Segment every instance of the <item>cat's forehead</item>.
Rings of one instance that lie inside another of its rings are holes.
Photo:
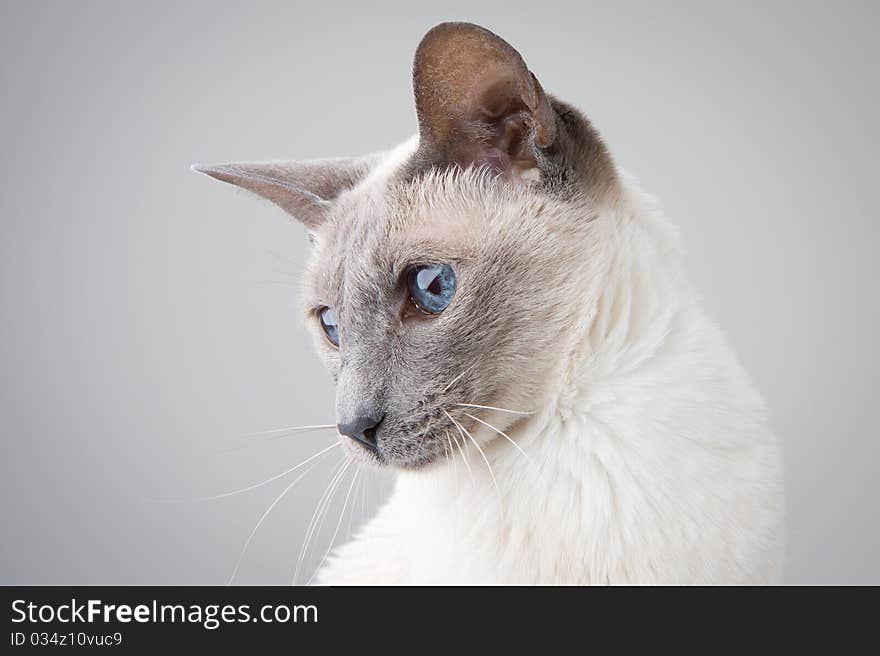
[[[344,284],[385,274],[393,276],[410,263],[467,258],[473,256],[481,231],[479,206],[467,202],[465,185],[459,183],[440,190],[433,178],[402,183],[393,181],[357,189],[339,199],[332,215],[317,236],[312,269],[317,283],[326,288],[336,289]]]
[[[430,170],[416,176],[406,176],[407,163],[418,142],[411,140],[392,152],[358,185],[338,197],[326,221],[317,232],[306,284],[312,298],[321,297],[324,303],[339,303],[357,291],[374,299],[380,290],[391,288],[410,264],[436,262],[477,262],[489,255],[536,247],[544,242],[541,236],[553,222],[552,216],[563,213],[566,206],[533,185],[506,183],[488,169],[451,167]]]

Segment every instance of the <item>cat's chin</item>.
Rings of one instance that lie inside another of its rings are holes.
[[[394,469],[411,472],[426,471],[440,466],[447,463],[442,455],[433,455],[420,458],[416,460],[409,461],[388,463],[386,466]]]
[[[386,469],[390,466],[385,458],[379,453],[357,443],[343,436],[340,440],[340,446],[344,454],[357,464],[375,469]]]

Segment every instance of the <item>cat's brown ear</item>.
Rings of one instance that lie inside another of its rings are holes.
[[[229,163],[209,165],[193,165],[193,170],[225,182],[241,187],[273,202],[312,230],[316,230],[324,220],[333,200],[344,191],[351,188],[367,174],[372,167],[373,157],[298,161],[282,161]]]
[[[541,151],[552,146],[556,138],[556,115],[537,79],[528,69],[518,52],[504,40],[484,28],[469,23],[443,23],[430,30],[418,46],[413,67],[413,81],[420,136],[420,155],[423,160],[468,165],[487,165],[502,172],[524,171],[535,167]]]

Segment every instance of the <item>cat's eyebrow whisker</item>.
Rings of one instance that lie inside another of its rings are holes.
[[[339,533],[340,527],[344,518],[350,497],[360,473],[360,469],[356,468],[344,500],[341,512],[332,536],[325,552],[318,565],[309,579],[306,585],[310,586],[329,555],[330,552]]]
[[[481,419],[469,413],[465,412],[464,415],[489,428],[507,440],[532,464],[533,463],[529,455],[508,435],[503,431],[494,426],[488,422]]]
[[[316,461],[290,483],[275,499],[264,512],[255,525],[249,535],[244,544],[227,583],[227,585],[232,585],[246,552],[248,547],[262,523],[266,519],[273,509],[286,495],[293,487],[316,467],[319,462]]]
[[[306,550],[311,541],[312,536],[318,526],[318,519],[320,514],[322,525],[324,512],[329,505],[331,499],[339,482],[353,461],[346,456],[346,460],[338,465],[327,487],[317,503],[316,507],[308,526],[302,549],[301,549],[292,581],[292,586],[296,582],[305,557]]]
[[[318,458],[329,451],[340,446],[339,441],[334,443],[302,461],[298,464],[282,472],[264,480],[242,488],[210,496],[179,500],[152,500],[161,503],[190,502],[200,502],[216,500],[229,497],[254,490],[273,482],[287,475]]]
[[[521,411],[491,406],[466,403],[455,403],[454,405],[473,408],[491,410],[520,415],[532,415],[536,413],[533,411]]]

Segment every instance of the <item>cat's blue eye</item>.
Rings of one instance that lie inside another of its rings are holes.
[[[445,310],[450,303],[456,290],[456,274],[449,264],[435,264],[413,266],[408,272],[408,287],[412,301],[420,311],[430,314],[437,314]]]
[[[319,315],[321,326],[325,334],[331,343],[338,347],[339,345],[339,338],[337,316],[334,310],[328,307],[324,307],[320,312]]]

